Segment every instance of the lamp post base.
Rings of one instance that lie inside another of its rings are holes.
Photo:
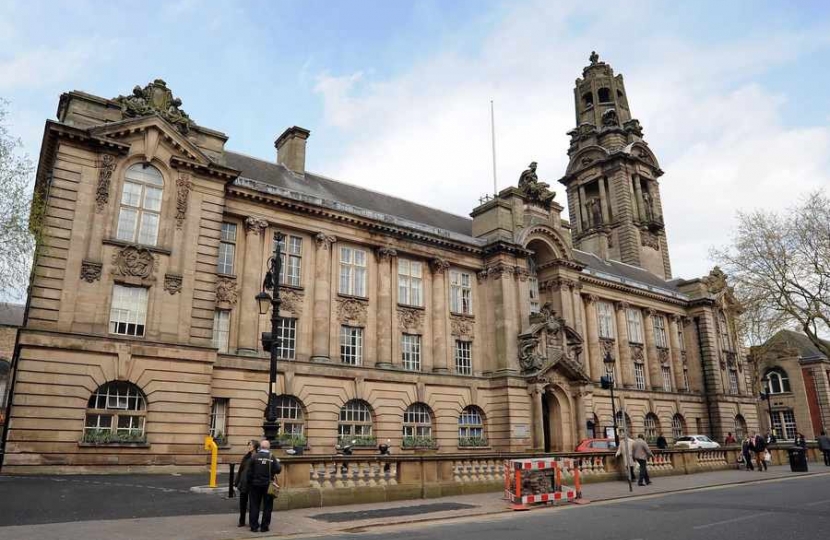
[[[279,429],[279,425],[277,421],[269,421],[267,420],[263,422],[263,434],[265,439],[272,443],[276,441],[278,435]]]

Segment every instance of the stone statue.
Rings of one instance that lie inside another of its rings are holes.
[[[588,212],[589,222],[589,226],[594,227],[600,226],[603,222],[602,216],[601,203],[599,198],[592,198],[587,201],[586,205]]]
[[[536,173],[537,165],[535,161],[529,164],[529,168],[522,172],[518,184],[518,188],[527,199],[532,203],[540,204],[544,207],[548,208],[555,197],[555,193],[549,190],[549,184],[539,181]]]
[[[654,217],[653,204],[653,199],[648,189],[644,189],[642,192],[642,196],[644,204],[644,208],[646,215],[647,221],[652,221]]]
[[[614,127],[619,125],[618,116],[615,109],[608,109],[604,111],[601,118],[603,126],[608,127]]]
[[[595,65],[598,63],[599,57],[596,51],[592,51],[591,56],[590,54],[589,58],[591,65]]]
[[[126,96],[120,95],[112,100],[121,106],[122,113],[127,117],[139,117],[157,114],[172,124],[182,133],[187,133],[194,124],[188,115],[180,109],[182,102],[180,98],[174,98],[171,90],[166,86],[166,82],[161,79],[157,79],[143,88],[137,85],[132,91],[132,95]]]
[[[539,370],[543,365],[545,358],[538,351],[538,347],[540,343],[540,339],[535,336],[527,336],[520,339],[519,348],[520,348],[519,359],[521,369],[523,373],[531,372]]]

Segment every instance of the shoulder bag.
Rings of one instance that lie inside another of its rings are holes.
[[[275,499],[279,496],[280,490],[280,486],[276,480],[271,473],[271,465],[273,461],[272,457],[268,464],[269,476],[269,484],[268,486],[267,495]]]

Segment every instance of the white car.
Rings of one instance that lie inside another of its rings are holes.
[[[710,449],[719,448],[720,444],[703,435],[691,435],[678,438],[673,447],[680,449]]]

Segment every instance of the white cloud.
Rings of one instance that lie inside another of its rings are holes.
[[[366,75],[370,70],[336,76],[326,73],[318,77],[316,90],[323,100],[326,122],[342,136],[343,146],[321,160],[321,173],[461,214],[468,214],[481,194],[492,191],[489,114],[489,99],[495,99],[499,189],[514,183],[529,161],[538,160],[540,176],[555,186],[564,205],[564,189],[554,182],[565,172],[567,143],[566,132],[575,125],[572,86],[594,48],[625,78],[633,114],[639,118],[666,174],[661,182],[674,274],[690,277],[709,271],[708,248],[726,241],[737,209],[759,207],[785,209],[805,190],[830,184],[830,129],[823,127],[788,127],[780,116],[786,96],[772,93],[752,80],[777,64],[794,61],[801,53],[828,44],[824,33],[794,35],[766,33],[715,46],[680,41],[676,36],[658,34],[648,4],[632,2],[621,16],[619,9],[594,19],[574,36],[571,21],[585,13],[579,4],[552,6],[545,2],[516,8],[485,41],[476,55],[444,53],[425,59],[405,73],[381,81]],[[314,159],[313,140],[308,153]]]
[[[0,59],[0,91],[6,92],[33,89],[41,89],[51,87],[77,76],[78,72],[87,68],[90,62],[101,59],[101,50],[106,48],[94,40],[86,40],[65,44],[57,48],[43,47],[29,50],[12,56],[4,60]]]

